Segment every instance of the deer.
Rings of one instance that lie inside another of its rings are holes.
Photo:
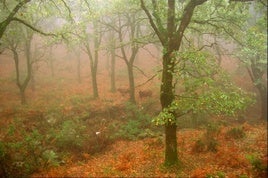
[[[152,91],[150,90],[142,90],[144,91],[139,91],[139,96],[141,99],[147,97],[151,97],[152,95]]]
[[[120,92],[123,96],[129,93],[129,89],[127,88],[118,88],[117,91]]]

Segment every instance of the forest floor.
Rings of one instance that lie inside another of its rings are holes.
[[[0,94],[0,177],[8,176],[13,177],[133,177],[236,177],[244,178],[255,177],[267,177],[267,122],[258,120],[255,116],[259,113],[253,108],[251,113],[242,120],[237,120],[233,118],[200,117],[196,118],[184,118],[184,120],[178,120],[177,139],[180,164],[169,168],[164,166],[164,133],[163,128],[156,127],[150,120],[160,112],[159,95],[159,81],[149,83],[136,90],[141,90],[150,87],[153,92],[152,98],[139,99],[137,94],[137,105],[132,105],[127,102],[127,96],[123,96],[118,92],[113,93],[109,92],[108,82],[99,83],[100,99],[93,99],[91,93],[90,78],[86,75],[79,84],[70,71],[65,72],[64,77],[57,77],[53,78],[43,75],[36,78],[37,82],[35,88],[29,87],[26,93],[28,104],[24,106],[20,105],[18,90],[11,74],[2,72]],[[118,71],[118,86],[127,86],[125,71]],[[98,75],[100,81],[107,81],[108,74],[104,73]],[[137,77],[137,85],[145,81]]]
[[[204,152],[198,153],[193,149],[198,138],[205,133],[205,129],[185,129],[179,130],[177,134],[178,138],[178,150],[180,162],[178,166],[168,169],[163,166],[164,156],[164,144],[162,138],[146,138],[141,140],[131,141],[127,141],[119,140],[111,145],[103,152],[95,155],[84,154],[84,160],[75,162],[71,156],[65,165],[53,168],[33,174],[32,177],[52,177],[56,176],[69,177],[156,177],[242,177],[266,177],[265,168],[261,166],[267,166],[267,128],[265,124],[250,125],[245,122],[242,126],[246,134],[244,138],[238,139],[228,138],[226,135],[231,126],[222,127],[217,138],[218,148],[216,152]]]

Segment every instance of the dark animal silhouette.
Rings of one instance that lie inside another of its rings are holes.
[[[127,88],[118,88],[117,91],[120,92],[123,96],[129,93],[129,89]]]
[[[144,91],[139,91],[139,96],[140,98],[151,97],[152,95],[152,91],[150,90],[142,90]]]

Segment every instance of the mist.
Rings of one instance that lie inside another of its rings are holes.
[[[56,177],[60,176],[81,177],[219,177],[267,177],[267,8],[267,4],[262,2],[190,0],[182,1],[167,0],[163,1],[125,0],[110,1],[96,0],[73,1],[65,0],[60,1],[13,0],[0,2],[0,166],[0,177]]]

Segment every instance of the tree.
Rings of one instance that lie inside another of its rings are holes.
[[[32,91],[35,91],[36,79],[36,73],[38,70],[40,66],[39,64],[42,62],[44,62],[44,57],[47,50],[47,47],[41,44],[39,44],[33,43],[33,47],[31,51],[31,56],[32,70],[30,82]]]
[[[16,74],[16,83],[20,91],[21,104],[26,104],[26,102],[25,91],[31,78],[32,70],[31,51],[30,53],[31,46],[31,42],[32,36],[33,34],[28,31],[20,26],[15,26],[17,27],[12,29],[14,30],[10,30],[5,34],[4,39],[4,43],[9,50],[11,50],[15,64]],[[26,77],[22,80],[21,81],[20,62],[20,56],[19,48],[20,50],[24,44],[24,51],[26,59]],[[24,30],[24,34],[20,34],[22,30],[23,32]]]
[[[93,19],[92,23],[92,27],[91,25],[93,31],[85,31],[87,30],[86,27],[83,27],[82,33],[78,34],[79,33],[74,34],[77,35],[82,44],[81,46],[83,51],[87,54],[90,61],[91,78],[92,82],[93,92],[93,96],[94,98],[98,98],[99,97],[97,81],[98,59],[99,61],[99,48],[101,43],[102,35],[99,24],[98,19]],[[90,43],[92,39],[93,43],[93,45]]]
[[[154,0],[152,0],[153,14],[150,13],[143,0],[140,0],[141,6],[147,16],[152,27],[160,41],[164,49],[163,58],[163,62],[162,79],[160,93],[160,99],[162,107],[162,110],[169,107],[174,100],[173,83],[173,75],[175,64],[175,54],[180,48],[182,41],[183,36],[186,29],[190,22],[195,9],[197,6],[203,4],[207,0],[192,0],[184,7],[183,14],[180,19],[180,24],[177,24],[176,17],[175,4],[175,0],[168,0],[167,7],[167,12],[166,22],[163,22],[161,18],[157,12],[160,8],[160,3]],[[165,143],[166,147],[165,152],[165,165],[172,165],[178,163],[177,147],[176,124],[168,120],[165,124]],[[166,28],[162,25],[167,24]],[[176,113],[168,113],[173,115]]]
[[[100,23],[100,21],[102,17],[102,9],[98,3],[96,2],[98,1],[92,1],[91,8],[89,8],[87,1],[83,1],[81,4],[77,3],[74,5],[80,6],[79,13],[74,13],[77,19],[76,20],[74,24],[71,24],[68,28],[67,33],[73,35],[68,37],[72,39],[72,42],[70,42],[75,44],[73,45],[78,45],[79,42],[81,48],[88,56],[90,63],[91,79],[93,91],[93,96],[94,98],[98,98],[99,96],[97,80],[97,76],[99,57],[99,53],[101,45],[103,34],[104,32]],[[71,29],[75,28],[76,30],[74,31]],[[74,9],[77,10],[79,9]]]
[[[111,64],[107,66],[109,67],[110,65],[110,77],[111,77],[110,79],[111,83],[110,90],[111,92],[115,92],[116,91],[116,87],[115,72],[116,56],[116,42],[115,35],[113,31],[109,32],[108,33],[108,38],[107,36],[108,41],[107,50],[111,59]],[[108,58],[108,62],[109,64],[109,60]]]
[[[259,93],[261,102],[261,114],[260,118],[267,120],[267,80],[267,75],[266,77],[263,75],[267,74],[267,33],[266,29],[267,25],[267,3],[266,5],[259,2],[252,2],[249,10],[250,16],[247,27],[248,26],[247,30],[240,33],[239,35],[241,40],[235,42],[238,42],[239,46],[238,50],[239,52],[238,56],[240,60],[246,67],[249,74],[254,85],[257,89]]]
[[[229,29],[231,28],[235,28],[241,21],[240,17],[243,17],[244,13],[235,13],[239,10],[234,3],[231,4],[227,1],[220,1],[216,0],[212,1],[204,0],[199,0],[177,1],[173,0],[161,1],[151,0],[151,2],[140,0],[141,7],[147,16],[150,24],[158,38],[163,48],[162,67],[163,67],[162,74],[162,79],[160,91],[160,98],[165,128],[165,138],[166,136],[165,145],[165,165],[172,165],[178,163],[176,130],[176,118],[182,114],[174,110],[177,106],[174,91],[174,73],[177,65],[182,59],[179,55],[184,37],[186,40],[187,31],[191,30],[199,32],[199,33],[205,30],[213,34],[224,34],[233,38],[235,38]]]
[[[24,13],[20,13],[20,16],[16,15],[26,6],[27,3],[31,2],[31,0],[24,0],[16,1],[13,0],[9,1],[1,1],[0,4],[0,16],[1,14],[0,23],[0,39],[1,40],[7,28],[11,22],[17,22],[25,26],[26,26],[32,30],[37,32],[43,35],[48,36],[56,36],[55,34],[51,33],[46,33],[36,27],[30,23],[29,24],[26,20],[22,18],[20,18],[24,16]],[[68,8],[64,0],[62,0],[63,4]],[[11,11],[8,9],[12,8],[12,10]],[[1,45],[1,41],[0,41],[0,45]]]
[[[39,3],[34,1],[30,4],[28,6],[23,6],[31,0],[24,0],[19,3],[12,1],[7,2],[1,1],[2,5],[4,5],[0,7],[5,11],[3,12],[8,12],[7,17],[3,16],[5,20],[1,22],[0,27],[1,32],[0,37],[4,37],[1,40],[3,46],[11,50],[13,54],[13,58],[15,62],[16,74],[16,83],[20,90],[21,102],[22,104],[26,104],[25,90],[26,90],[31,78],[34,82],[33,69],[33,64],[38,59],[35,59],[32,53],[32,41],[34,37],[34,32],[44,35],[55,36],[57,35],[50,33],[45,33],[35,27],[37,26],[41,26],[43,20],[54,15],[55,15],[55,9],[51,8],[50,7],[49,11],[45,8],[41,10],[40,9]],[[20,68],[21,54],[20,50],[24,47],[24,52],[26,60],[26,75],[23,81]],[[14,15],[20,10],[19,18]],[[14,5],[13,11],[9,13],[9,8],[12,8]],[[14,21],[15,23],[10,24],[11,21]],[[33,14],[37,12],[38,10],[39,14]],[[49,5],[48,3],[44,5]]]
[[[125,1],[117,1],[113,6],[109,13],[112,14],[111,18],[105,18],[102,23],[103,23],[118,35],[118,40],[116,48],[120,50],[121,54],[116,54],[116,56],[122,59],[125,63],[127,67],[128,74],[129,88],[129,97],[130,95],[129,101],[136,104],[135,93],[135,88],[134,67],[134,63],[140,48],[144,45],[150,42],[147,38],[151,35],[141,29],[143,20],[140,10],[135,2],[136,1],[128,1],[128,3]]]

